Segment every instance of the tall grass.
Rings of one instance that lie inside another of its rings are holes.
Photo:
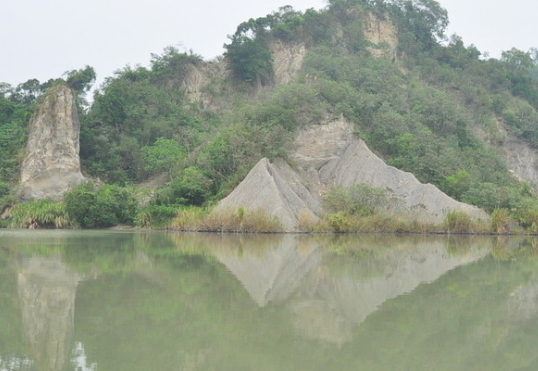
[[[443,225],[444,231],[448,233],[486,233],[491,232],[491,225],[483,221],[477,220],[472,219],[468,214],[463,211],[453,210],[448,212],[445,218]]]
[[[198,207],[187,207],[181,209],[177,211],[175,218],[168,224],[171,229],[183,231],[207,231],[206,223],[206,219],[208,216],[208,210]]]
[[[423,233],[436,231],[440,230],[439,226],[429,223],[423,223],[416,220],[380,212],[367,215],[352,215],[342,212],[325,214],[317,224],[310,227],[311,231],[319,232],[340,233]]]
[[[512,220],[510,216],[510,212],[506,209],[495,209],[491,215],[491,224],[492,232],[501,234],[506,233],[510,231],[510,224]]]
[[[33,199],[26,203],[16,205],[12,208],[10,225],[11,227],[35,229],[40,228],[62,228],[70,226],[71,224],[63,203],[57,203],[46,199],[40,200]]]

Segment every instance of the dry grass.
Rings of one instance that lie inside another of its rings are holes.
[[[177,216],[170,224],[170,229],[185,231],[203,231],[220,232],[243,233],[274,233],[283,231],[282,225],[278,219],[267,214],[264,210],[260,209],[249,211],[242,208],[235,210],[229,210],[218,212],[210,212],[204,209],[196,208],[190,208],[179,211]]]
[[[472,219],[466,212],[454,210],[447,213],[443,225],[444,231],[448,233],[487,233],[491,232],[491,227],[490,223],[479,220]]]

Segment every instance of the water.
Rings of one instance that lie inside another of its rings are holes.
[[[0,230],[0,371],[23,370],[55,371],[66,370],[96,371],[147,370],[195,371],[290,370],[538,370],[538,242],[530,238],[387,236],[280,236],[190,235],[156,232],[104,231],[20,231]]]

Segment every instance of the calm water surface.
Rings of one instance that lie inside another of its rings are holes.
[[[363,370],[538,370],[538,242],[531,238],[350,236],[266,236],[190,235],[154,232],[102,231],[24,231],[0,230],[0,370],[164,371]]]

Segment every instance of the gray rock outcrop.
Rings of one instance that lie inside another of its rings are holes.
[[[278,40],[273,42],[272,42],[270,46],[273,59],[274,71],[274,79],[275,85],[283,85],[292,82],[297,76],[302,66],[303,61],[307,51],[306,44],[298,42],[293,43],[293,42],[288,43]]]
[[[293,230],[299,218],[308,218],[313,221],[317,220],[321,205],[319,199],[307,189],[299,174],[283,161],[272,163],[263,157],[233,192],[219,203],[214,212],[232,212],[243,206],[248,211],[262,210],[266,213],[279,219],[286,231]]]
[[[371,151],[364,142],[353,134],[353,124],[342,118],[332,122],[316,125],[307,125],[297,133],[295,144],[296,151],[290,156],[297,165],[295,169],[283,161],[270,162],[263,158],[249,173],[242,183],[227,197],[221,201],[215,211],[234,210],[240,207],[250,210],[262,209],[269,215],[279,218],[285,231],[296,231],[300,220],[317,221],[322,211],[321,195],[332,186],[350,187],[355,184],[362,184],[386,189],[391,201],[388,211],[423,222],[441,223],[449,211],[456,210],[462,211],[477,219],[488,219],[487,213],[473,206],[456,201],[448,196],[431,184],[422,184],[411,174],[388,165]]]
[[[80,184],[85,180],[80,171],[79,142],[80,124],[73,92],[67,86],[61,85],[55,87],[47,93],[43,102],[29,124],[29,135],[21,171],[22,197],[26,199],[31,198],[49,198],[55,200],[61,199],[63,193],[72,187]]]
[[[499,146],[500,152],[510,172],[518,179],[527,183],[532,186],[535,192],[538,193],[538,152],[526,142],[518,138],[514,134],[506,133],[506,139]]]

